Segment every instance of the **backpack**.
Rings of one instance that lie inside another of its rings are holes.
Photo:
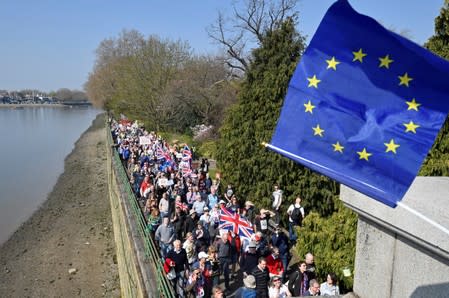
[[[294,208],[292,212],[291,216],[290,216],[294,223],[298,225],[301,225],[302,221],[301,207],[298,207],[300,208],[294,206]]]

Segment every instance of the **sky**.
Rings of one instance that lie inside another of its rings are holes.
[[[73,0],[69,1],[53,0],[1,0],[0,5],[0,90],[36,89],[47,92],[65,88],[82,90],[95,61],[95,51],[101,41],[107,38],[116,38],[123,29],[135,29],[146,36],[157,35],[164,39],[187,41],[195,52],[201,54],[219,52],[219,46],[208,37],[206,28],[215,22],[219,11],[229,14],[232,10],[231,0],[133,0],[126,1],[110,0]],[[407,29],[409,38],[421,45],[434,33],[434,20],[443,5],[444,0],[349,0],[350,4],[360,13],[371,16],[388,28],[393,28],[398,32]],[[307,36],[309,42],[326,11],[335,0],[300,0],[297,6],[299,13],[298,31]]]

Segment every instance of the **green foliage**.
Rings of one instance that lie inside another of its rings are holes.
[[[215,141],[205,141],[200,143],[196,146],[197,148],[197,150],[198,156],[202,156],[206,158],[215,158],[216,154],[217,147]]]
[[[188,145],[192,144],[192,136],[185,134],[174,133],[168,132],[161,132],[162,137],[171,145],[175,143],[181,146],[181,145],[188,144]]]
[[[420,175],[429,176],[449,176],[449,118],[448,116],[443,127],[439,133],[433,146],[420,171]],[[426,48],[445,59],[449,59],[449,0],[445,0],[445,2],[439,16],[435,20],[435,35],[431,37],[425,45]]]
[[[334,200],[337,211],[327,218],[320,217],[317,213],[313,212],[308,215],[303,222],[303,226],[297,230],[299,236],[295,251],[299,256],[303,256],[309,252],[315,255],[315,261],[317,268],[317,274],[320,281],[326,280],[326,275],[331,272],[335,272],[338,277],[341,290],[344,291],[352,289],[353,280],[353,276],[345,277],[342,270],[348,267],[353,273],[354,269],[354,250],[356,243],[356,238],[357,218],[356,214],[346,207],[335,196]]]
[[[237,192],[244,200],[249,199],[256,202],[262,207],[269,207],[274,184],[279,183],[285,194],[287,200],[286,205],[294,200],[294,195],[301,194],[306,209],[313,209],[323,215],[329,215],[334,211],[332,196],[338,192],[337,184],[320,175],[314,173],[283,157],[264,148],[260,143],[269,141],[274,130],[286,92],[289,80],[304,49],[304,40],[295,30],[293,21],[289,18],[278,30],[267,33],[260,47],[253,52],[254,59],[250,66],[238,97],[239,102],[228,110],[226,118],[220,132],[221,136],[217,149],[217,159],[219,168],[223,171],[225,183],[231,183],[237,188]]]
[[[187,42],[164,40],[156,36],[145,37],[135,30],[121,32],[118,38],[102,40],[97,50],[97,57],[94,68],[85,86],[89,98],[96,106],[103,107],[109,111],[113,111],[115,115],[124,114],[129,118],[144,121],[146,129],[158,131],[171,131],[190,134],[190,127],[200,124],[219,126],[223,117],[221,111],[235,100],[235,91],[231,82],[227,80],[229,76],[229,71],[218,57],[200,56],[193,56]]]

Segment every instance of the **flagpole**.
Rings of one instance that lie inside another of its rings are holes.
[[[397,206],[401,207],[405,210],[415,215],[425,221],[431,225],[444,233],[449,236],[449,229],[448,229],[440,224],[427,217],[421,213],[414,209],[401,202],[397,202]],[[265,142],[262,142],[261,145],[265,147],[273,147],[277,149],[280,149]]]
[[[440,224],[427,217],[416,210],[412,208],[401,202],[397,202],[397,206],[401,207],[411,213],[417,216],[431,225],[436,228],[448,235],[449,235],[449,230]]]

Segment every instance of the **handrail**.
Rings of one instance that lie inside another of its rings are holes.
[[[138,203],[138,201],[130,185],[127,173],[122,165],[118,152],[113,149],[113,157],[115,161],[116,167],[117,178],[125,190],[125,199],[127,199],[132,209],[133,218],[144,245],[145,256],[154,266],[155,272],[157,276],[157,286],[160,297],[165,297],[170,298],[176,296],[172,286],[165,273],[157,247],[147,228],[146,220]],[[108,129],[108,142],[111,147],[113,144],[109,126]]]

